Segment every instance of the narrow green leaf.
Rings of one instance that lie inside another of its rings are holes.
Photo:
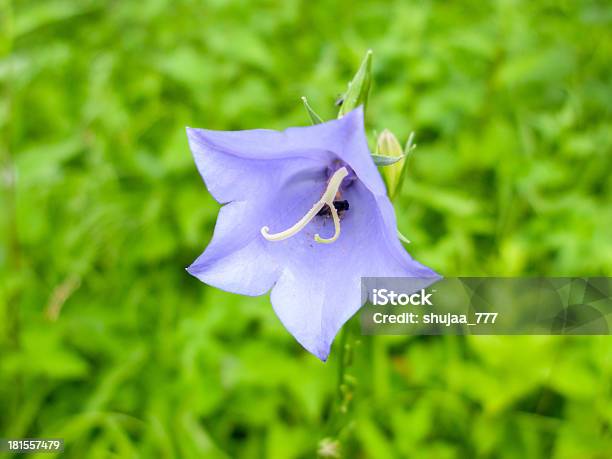
[[[372,79],[372,68],[371,64],[372,58],[372,50],[368,50],[357,72],[351,82],[350,82],[347,90],[343,97],[343,102],[339,111],[338,118],[342,117],[349,112],[361,105],[363,105],[365,110],[366,106]]]
[[[306,97],[304,96],[300,99],[302,99],[304,106],[310,117],[311,121],[313,125],[320,124],[324,122],[322,118],[315,112],[309,104]]]

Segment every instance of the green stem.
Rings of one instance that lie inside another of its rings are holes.
[[[345,325],[342,330],[339,343],[340,347],[338,357],[338,371],[337,375],[336,396],[336,401],[341,403],[342,393],[342,385],[344,381],[345,374],[346,368],[346,352],[349,330],[348,325]],[[337,406],[341,405],[337,402]]]

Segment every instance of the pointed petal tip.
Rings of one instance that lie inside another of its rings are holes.
[[[330,351],[329,350],[327,351],[319,351],[312,354],[316,357],[323,363],[327,363],[327,359],[328,361]]]
[[[194,267],[194,264],[188,265],[190,266],[185,267],[185,271],[191,275],[197,278],[197,273]]]
[[[193,154],[193,146],[197,140],[197,134],[198,130],[199,129],[186,126],[185,129],[188,142],[190,146],[190,148]]]
[[[287,329],[289,332],[304,349],[324,363],[326,363],[329,357],[331,350],[331,343],[328,343],[322,338],[317,339],[318,342],[314,342],[306,343],[294,333],[291,330]]]
[[[322,362],[326,362],[328,360],[331,350],[331,343],[327,344],[328,343],[324,343],[323,346],[320,347],[318,351],[317,356]]]
[[[361,115],[363,118],[364,108],[364,104],[360,104],[350,112],[349,113],[353,112],[353,113]]]
[[[338,331],[330,338],[328,337],[321,337],[315,352],[312,353],[325,364],[329,357],[331,352],[332,344]]]
[[[443,279],[445,277],[441,275],[430,269],[428,270],[430,271],[427,276],[424,276],[424,278],[431,281],[428,285],[431,285]]]
[[[197,279],[199,281],[205,284],[210,285],[202,274],[201,270],[196,267],[194,262],[193,264],[185,268],[185,271],[190,275]]]
[[[186,126],[185,129],[188,139],[191,140],[194,138],[201,129]]]
[[[339,120],[342,120],[346,122],[355,122],[360,123],[362,126],[364,122],[364,107],[362,103],[339,118]]]

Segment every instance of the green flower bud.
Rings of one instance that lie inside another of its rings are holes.
[[[390,198],[394,197],[400,189],[400,185],[403,177],[406,161],[405,155],[399,142],[392,132],[386,129],[379,135],[377,140],[376,155],[391,158],[401,158],[396,161],[382,167],[382,175],[386,183]]]

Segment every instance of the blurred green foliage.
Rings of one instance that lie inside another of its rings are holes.
[[[366,49],[374,49],[374,79],[367,120],[370,131],[389,128],[402,140],[414,129],[418,148],[410,159],[407,180],[396,203],[400,229],[412,242],[408,249],[419,260],[446,275],[612,275],[612,116],[612,8],[609,1],[399,1],[367,3],[285,0],[281,2],[1,0],[0,19],[0,437],[65,437],[65,458],[302,458],[313,457],[322,439],[349,458],[612,458],[612,344],[609,337],[375,337],[349,338],[352,361],[338,396],[336,384],[339,345],[326,365],[301,349],[276,319],[267,298],[243,298],[204,286],[183,271],[209,241],[218,208],[197,175],[186,141],[185,125],[217,129],[276,128],[310,124],[299,97],[306,95],[316,111],[327,119],[335,116],[334,99],[343,92]]]

